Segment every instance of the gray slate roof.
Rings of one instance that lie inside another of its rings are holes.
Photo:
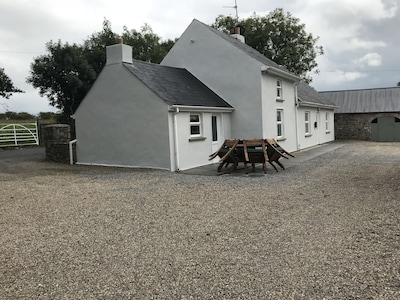
[[[298,88],[297,90],[298,94],[298,98],[300,102],[307,103],[312,103],[318,105],[324,106],[328,106],[334,108],[335,104],[328,98],[324,96],[317,92],[314,88],[307,84],[303,82],[298,83]]]
[[[336,113],[365,113],[388,112],[400,112],[400,87],[393,87],[391,88],[382,88],[370,89],[354,90],[332,91],[328,91],[320,92],[321,95],[328,98],[339,107]]]
[[[189,72],[186,69],[170,67],[136,60],[133,60],[133,64],[124,63],[124,66],[150,89],[169,105],[195,106],[208,107],[213,107],[232,108],[232,106],[225,101],[206,86]]]

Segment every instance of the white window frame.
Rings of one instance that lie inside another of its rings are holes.
[[[311,114],[310,111],[305,111],[304,119],[305,121],[305,134],[306,136],[310,136],[311,134],[311,123],[310,118]]]
[[[190,137],[202,137],[202,131],[203,133],[202,126],[202,118],[201,114],[197,113],[190,113],[189,116],[189,127]],[[194,127],[198,128],[198,133],[192,133],[192,128],[196,128]],[[195,118],[192,119],[192,117],[194,117],[197,116],[197,118],[198,119],[194,120]]]
[[[329,112],[326,112],[325,115],[325,129],[326,133],[329,133],[330,132],[329,125],[329,120],[330,116]]]
[[[277,128],[277,139],[283,139],[284,137],[284,110],[280,108],[278,109],[277,110],[277,116],[276,120]]]
[[[283,100],[283,94],[282,81],[281,79],[277,79],[276,82],[276,99],[279,100]]]

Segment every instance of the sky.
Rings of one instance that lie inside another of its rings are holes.
[[[38,91],[26,82],[34,58],[46,54],[46,42],[60,40],[64,43],[81,43],[93,33],[101,31],[104,19],[110,20],[113,32],[122,33],[124,27],[139,30],[145,24],[150,25],[154,33],[166,40],[177,38],[181,35],[194,18],[210,26],[219,15],[235,16],[235,0],[149,0],[145,1],[127,0],[0,0],[0,65],[16,86],[26,92],[22,94],[15,94],[9,99],[0,98],[0,114],[6,111],[27,112],[35,115],[40,112],[57,111],[54,107],[50,106],[47,98],[40,97]],[[237,0],[238,18],[247,18],[254,13],[262,17],[277,8],[283,8],[285,12],[289,12],[303,24],[307,33],[319,38],[317,45],[323,46],[325,53],[317,58],[319,74],[310,74],[313,78],[312,86],[319,91],[395,87],[400,80],[400,5],[397,0],[284,0],[277,1],[267,0]]]

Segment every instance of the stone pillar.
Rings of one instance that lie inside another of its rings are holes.
[[[66,124],[53,124],[51,125],[44,126],[44,130],[43,135],[44,139],[45,147],[46,160],[63,163],[70,163],[69,144],[71,137],[70,126]]]

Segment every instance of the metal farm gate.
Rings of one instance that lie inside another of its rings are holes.
[[[18,124],[0,124],[0,147],[22,146],[27,145],[39,145],[38,130],[37,123],[22,123]]]

